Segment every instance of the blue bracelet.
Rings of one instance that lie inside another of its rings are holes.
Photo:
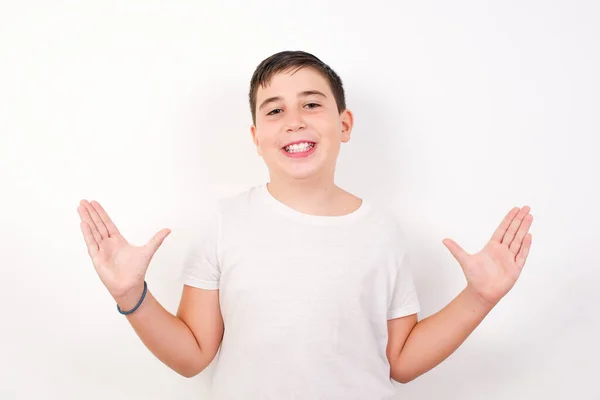
[[[143,292],[139,301],[135,307],[129,311],[122,311],[117,303],[117,308],[119,312],[120,313],[124,315],[128,315],[133,313],[134,312],[139,308],[143,301],[147,292],[147,284],[145,280],[144,283],[144,288]]]

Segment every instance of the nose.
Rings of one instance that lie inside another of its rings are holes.
[[[296,110],[289,109],[286,113],[285,128],[285,132],[293,132],[297,131],[306,127],[306,125],[301,113]]]

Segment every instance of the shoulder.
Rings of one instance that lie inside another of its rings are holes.
[[[384,243],[402,251],[408,246],[408,238],[406,229],[402,221],[399,210],[393,208],[379,203],[365,200],[365,205],[368,209],[364,219],[366,229],[373,232],[373,235],[377,236]]]
[[[381,229],[391,233],[396,232],[401,230],[401,224],[399,216],[396,210],[388,206],[369,200],[364,200],[365,205],[368,209],[367,215],[370,223],[371,223],[377,226]]]
[[[258,200],[258,192],[261,186],[255,186],[247,189],[220,196],[208,196],[200,201],[191,202],[190,208],[186,206],[186,212],[182,215],[182,220],[183,231],[187,240],[195,246],[199,243],[211,244],[217,242],[221,239],[224,227],[233,227],[240,226],[243,221],[247,220],[245,217],[253,214],[256,210],[256,205]]]
[[[219,195],[213,195],[204,197],[200,200],[198,199],[191,201],[189,206],[185,205],[185,225],[191,226],[193,230],[198,229],[205,231],[208,227],[210,232],[217,230],[225,217],[238,215],[247,212],[251,209],[260,188],[260,186],[254,186],[244,190],[240,190]]]
[[[264,188],[264,184],[259,184],[245,189],[236,191],[230,194],[223,196],[216,200],[216,212],[222,216],[227,215],[236,215],[250,213],[254,211],[260,204]]]

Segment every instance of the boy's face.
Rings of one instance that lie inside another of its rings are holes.
[[[251,128],[253,140],[259,154],[265,162],[272,178],[315,179],[333,179],[338,154],[342,142],[349,142],[353,121],[352,113],[348,110],[338,113],[336,101],[326,79],[313,68],[306,67],[296,71],[282,72],[273,76],[268,87],[258,87],[256,103],[256,123]]]

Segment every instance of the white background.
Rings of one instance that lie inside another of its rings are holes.
[[[408,384],[398,386],[398,399],[600,399],[598,384],[600,276],[599,248],[600,102],[600,6],[594,1],[454,1],[384,2],[310,1],[294,2],[140,1],[2,1],[0,11],[0,322],[0,399],[201,399],[208,392],[211,369],[191,380],[181,377],[162,364],[143,346],[98,279],[83,243],[76,208],[81,198],[100,200],[128,240],[141,245],[165,226],[174,230],[153,259],[147,278],[154,295],[170,311],[175,313],[181,291],[179,277],[187,221],[208,201],[264,182],[268,173],[252,146],[247,95],[250,76],[261,59],[281,50],[306,50],[318,56],[341,75],[356,122],[352,140],[342,148],[337,183],[358,195],[394,206],[409,233],[423,318],[441,309],[465,286],[462,270],[440,241],[450,236],[470,252],[479,251],[508,210],[514,206],[530,205],[534,216],[533,245],[528,263],[516,286],[456,353],[435,369]]]

